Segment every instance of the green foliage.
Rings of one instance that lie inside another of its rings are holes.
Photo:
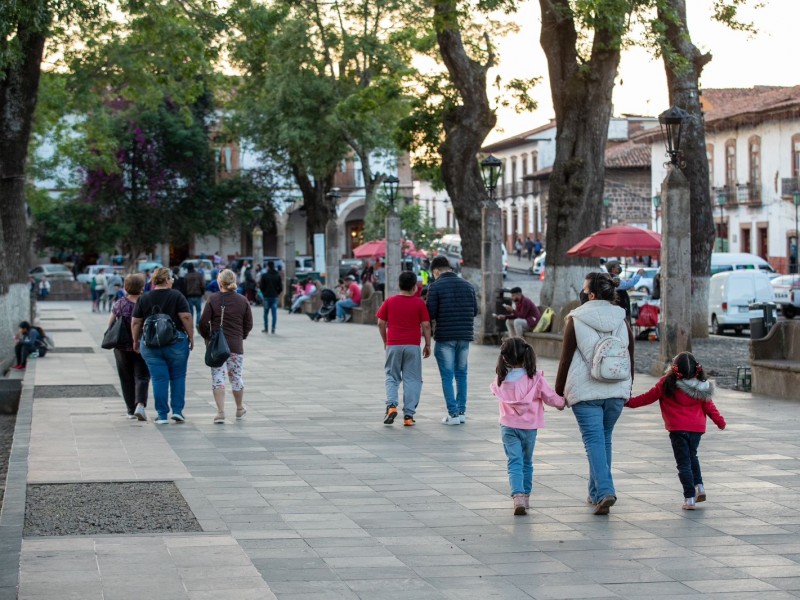
[[[427,215],[418,204],[406,204],[399,208],[397,212],[401,222],[401,229],[404,233],[405,238],[412,241],[417,247],[424,248],[437,236],[436,230],[432,225]],[[388,199],[381,191],[365,217],[364,239],[369,240],[381,239],[385,238],[385,220],[391,211]]]

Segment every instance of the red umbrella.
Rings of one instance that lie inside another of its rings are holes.
[[[661,253],[661,235],[653,231],[632,226],[620,225],[599,231],[589,236],[568,250],[567,254],[571,256],[590,257],[605,257],[647,255],[655,256]]]
[[[374,240],[365,243],[353,249],[353,257],[363,259],[374,258],[380,258],[386,255],[386,240]],[[403,245],[404,253],[407,255],[412,255],[411,252],[417,252],[413,243],[411,240],[404,240]]]

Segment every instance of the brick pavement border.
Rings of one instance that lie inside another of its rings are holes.
[[[19,581],[19,569],[25,513],[27,487],[28,459],[33,411],[35,371],[37,361],[30,361],[22,387],[20,404],[15,426],[14,436],[9,460],[5,494],[0,519],[0,600],[13,600],[17,598]]]

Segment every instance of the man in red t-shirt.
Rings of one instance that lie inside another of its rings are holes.
[[[386,300],[377,312],[378,328],[386,350],[385,370],[386,376],[386,408],[384,424],[391,425],[397,415],[399,384],[403,382],[403,409],[405,426],[413,426],[415,422],[414,417],[421,393],[422,385],[422,358],[429,358],[431,351],[431,330],[429,313],[425,304],[415,293],[417,281],[416,275],[412,272],[406,271],[399,276],[399,294]],[[425,345],[420,353],[420,343],[422,334],[425,339]]]
[[[335,306],[337,322],[344,322],[349,321],[352,317],[351,309],[360,305],[362,294],[361,288],[355,281],[355,277],[348,275],[345,279],[347,289],[345,298],[337,302]]]

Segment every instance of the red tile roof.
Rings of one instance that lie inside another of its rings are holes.
[[[651,146],[648,144],[636,143],[630,140],[625,142],[615,143],[608,143],[605,152],[605,167],[608,169],[649,169],[651,165]],[[525,177],[525,179],[543,180],[548,179],[552,171],[552,167],[548,167],[537,171]]]
[[[800,85],[791,87],[757,86],[752,88],[702,89],[701,102],[703,108],[706,131],[715,131],[727,129],[743,124],[752,124],[784,116],[800,116]]]

